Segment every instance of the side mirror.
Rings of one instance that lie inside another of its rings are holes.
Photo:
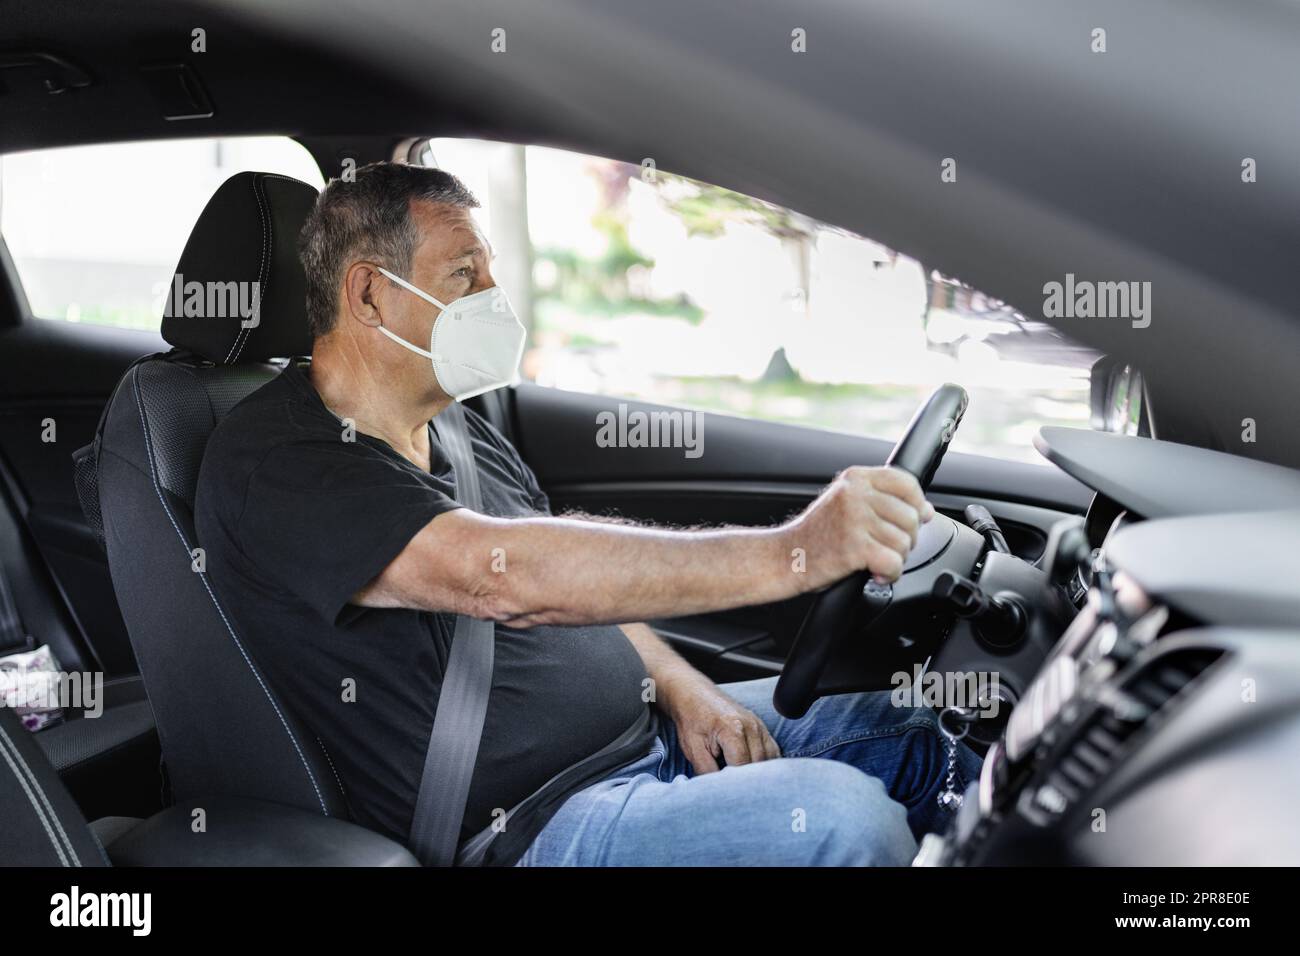
[[[1145,381],[1141,371],[1123,360],[1110,356],[1102,356],[1091,368],[1090,387],[1091,425],[1093,429],[1112,433],[1150,437],[1154,436]]]

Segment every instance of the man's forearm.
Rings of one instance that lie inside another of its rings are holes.
[[[563,518],[501,520],[498,535],[484,535],[485,542],[499,536],[498,553],[506,570],[485,581],[497,601],[494,616],[512,625],[615,623],[712,611],[785,599],[799,593],[806,581],[796,572],[783,528],[684,531],[606,524]]]
[[[518,626],[618,623],[712,611],[785,599],[800,592],[809,576],[795,571],[786,528],[681,531],[553,517],[503,519],[459,509],[433,519],[382,574],[353,597],[355,603],[373,607],[408,607],[465,614]]]
[[[854,468],[845,469],[801,515],[777,527],[756,529],[674,530],[555,517],[496,518],[459,508],[432,519],[382,573],[353,596],[353,602],[370,607],[405,607],[465,614],[518,626],[617,623],[709,612],[780,601],[830,583],[864,567],[885,580],[897,580],[920,524],[935,513],[912,476],[893,468]]]

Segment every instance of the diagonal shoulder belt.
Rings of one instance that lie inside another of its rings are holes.
[[[456,617],[453,639],[425,758],[410,836],[411,849],[425,866],[450,866],[455,862],[461,827],[478,752],[492,683],[495,631],[495,623],[462,615]],[[455,401],[433,419],[433,427],[453,466],[457,502],[474,511],[482,511],[480,486],[463,407]]]

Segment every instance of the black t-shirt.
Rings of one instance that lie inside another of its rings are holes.
[[[239,632],[279,694],[320,739],[337,771],[357,821],[405,842],[408,837],[426,749],[454,629],[455,615],[403,609],[364,609],[349,603],[433,517],[456,508],[451,464],[430,429],[430,471],[424,472],[379,439],[357,432],[348,441],[344,424],[326,408],[303,369],[291,363],[280,375],[239,404],[213,433],[203,458],[196,499],[197,539],[206,552],[208,572]],[[509,810],[565,769],[604,748],[645,714],[643,661],[621,630],[612,626],[511,628],[498,624],[492,689],[461,838],[488,827],[496,809]],[[549,513],[548,500],[513,447],[485,419],[465,409],[486,514],[507,517]],[[513,817],[494,843],[487,862],[513,863],[567,795],[647,752],[656,729],[653,719],[636,739],[547,787],[547,799]]]

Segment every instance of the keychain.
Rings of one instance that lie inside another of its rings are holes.
[[[971,723],[978,718],[975,713],[966,708],[951,706],[944,709],[939,716],[939,728],[946,742],[947,750],[947,775],[944,789],[938,794],[937,801],[941,807],[955,813],[961,808],[964,795],[956,791],[956,765],[957,743],[967,735]],[[960,725],[960,733],[949,729],[948,720]]]

